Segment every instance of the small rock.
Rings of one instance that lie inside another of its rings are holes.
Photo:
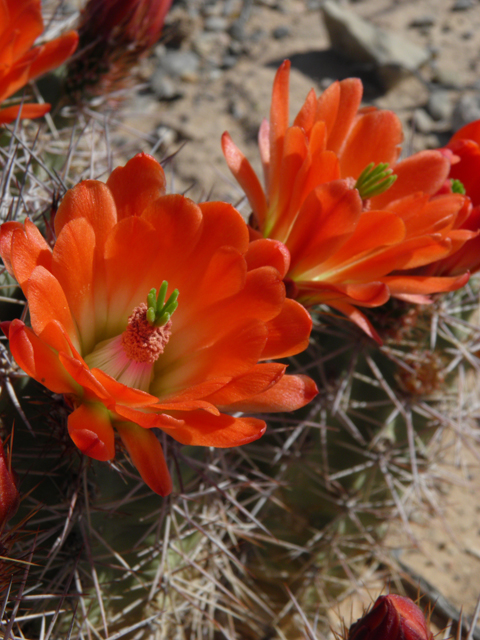
[[[456,0],[456,1],[452,7],[451,11],[462,11],[467,10],[471,8],[476,4],[475,0]]]
[[[329,77],[325,77],[320,80],[319,85],[322,90],[326,90],[329,86],[335,82],[335,79]]]
[[[208,79],[212,81],[214,81],[220,78],[222,74],[221,70],[218,68],[212,68],[208,73]]]
[[[375,66],[384,83],[388,88],[410,73],[414,72],[431,58],[428,50],[404,39],[361,18],[351,11],[339,5],[333,0],[325,0],[322,7],[325,24],[329,33],[332,48],[340,54],[348,57],[358,63],[369,63]]]
[[[438,121],[445,120],[449,121],[451,119],[453,111],[453,106],[448,92],[444,90],[436,90],[431,93],[427,105],[427,111],[434,120]]]
[[[231,55],[239,56],[245,52],[245,50],[244,45],[240,42],[236,40],[232,40],[228,46],[228,50]]]
[[[250,38],[251,41],[257,43],[255,42],[259,42],[262,40],[268,35],[266,31],[262,29],[257,29],[251,33]]]
[[[157,128],[156,133],[159,139],[159,143],[163,148],[167,148],[174,144],[176,140],[177,136],[175,130],[170,127],[162,125]]]
[[[454,131],[456,131],[465,125],[473,121],[480,119],[480,93],[463,95],[455,106],[452,117],[452,127]]]
[[[413,19],[409,24],[410,27],[415,28],[421,28],[430,27],[435,24],[435,17],[431,15],[424,15]]]
[[[413,118],[413,123],[416,131],[425,134],[431,133],[435,126],[433,119],[430,116],[425,110],[420,108],[415,110]]]
[[[232,55],[225,55],[220,66],[224,69],[229,69],[233,67],[234,67],[238,60],[236,56]]]
[[[240,101],[236,100],[232,100],[228,107],[229,112],[235,119],[239,120],[246,117],[247,113],[245,106]]]
[[[461,36],[463,40],[468,40],[473,38],[475,34],[474,33],[474,32],[470,30],[465,32],[464,31]]]
[[[278,40],[283,39],[289,36],[291,32],[289,28],[285,26],[279,26],[272,31],[272,36],[276,39]]]
[[[229,30],[231,37],[235,40],[239,42],[244,42],[249,38],[245,30],[245,25],[243,20],[237,19],[231,26]]]
[[[437,65],[432,65],[433,72],[432,79],[435,82],[446,87],[450,87],[454,89],[462,88],[465,83],[464,78],[456,71],[452,69],[445,69]]]
[[[150,86],[157,99],[160,100],[170,101],[182,97],[181,93],[170,78],[166,74],[162,69],[158,69],[152,76],[150,80]]]
[[[190,79],[199,70],[200,62],[199,56],[194,51],[183,51],[167,50],[166,55],[160,60],[161,66],[166,73],[172,77],[179,77],[183,79]]]
[[[219,32],[226,31],[228,27],[228,21],[225,17],[212,15],[207,18],[204,23],[204,27],[206,31],[215,32]]]

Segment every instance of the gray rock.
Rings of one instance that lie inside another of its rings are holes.
[[[156,133],[158,137],[160,146],[165,149],[169,147],[175,143],[177,136],[176,131],[170,127],[162,125],[157,128]]]
[[[445,69],[435,64],[436,65],[432,65],[433,74],[432,75],[432,80],[437,83],[445,87],[449,87],[453,89],[458,89],[463,87],[465,83],[465,79],[457,71],[450,69]]]
[[[248,38],[248,34],[246,33],[245,26],[244,22],[238,19],[230,26],[229,32],[233,39],[239,42],[245,42]]]
[[[435,124],[433,120],[427,112],[424,109],[420,108],[415,110],[413,118],[413,123],[416,131],[425,134],[431,133],[435,128]]]
[[[206,31],[215,32],[219,32],[226,31],[228,27],[228,21],[225,17],[212,15],[207,18],[204,23],[204,27]]]
[[[357,63],[369,63],[374,65],[384,83],[388,88],[410,73],[418,69],[430,59],[430,54],[428,50],[402,38],[361,18],[347,8],[342,7],[333,0],[326,0],[322,7],[325,24],[329,33],[332,48],[341,54],[348,57]]]
[[[475,0],[456,0],[456,1],[452,8],[452,11],[462,11],[467,10],[471,8],[476,4]]]
[[[429,27],[434,25],[436,21],[434,16],[430,15],[424,15],[413,19],[409,24],[410,27],[415,28],[422,28]]]
[[[169,75],[174,78],[176,77],[185,78],[190,77],[199,70],[200,62],[199,56],[194,51],[183,51],[167,50],[166,54],[160,61],[162,69]]]
[[[427,111],[434,120],[439,121],[445,120],[450,121],[453,111],[453,105],[450,98],[450,94],[444,90],[434,90],[430,96],[427,105]]]
[[[157,99],[160,100],[170,101],[181,97],[181,93],[172,81],[162,69],[158,69],[152,76],[150,80],[150,86]]]
[[[280,26],[276,28],[272,31],[272,33],[273,37],[278,40],[283,39],[289,36],[291,32],[289,28],[286,26]]]
[[[233,67],[237,63],[238,59],[236,56],[232,55],[225,55],[222,61],[221,65],[223,69],[229,69]]]
[[[456,131],[470,122],[480,119],[480,93],[476,93],[474,94],[468,94],[461,97],[455,106],[452,118],[452,127],[454,131]]]

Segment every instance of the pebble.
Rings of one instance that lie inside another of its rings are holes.
[[[232,38],[241,43],[246,41],[249,38],[245,30],[245,25],[243,21],[239,19],[234,22],[230,27],[229,32]]]
[[[285,38],[289,36],[291,32],[291,31],[288,27],[284,26],[280,26],[276,28],[272,31],[272,35],[275,39],[280,40]]]
[[[413,123],[416,131],[425,134],[431,133],[435,126],[435,125],[433,120],[424,108],[420,108],[415,110],[413,117]]]
[[[453,111],[453,105],[451,101],[449,92],[444,90],[434,90],[430,95],[427,105],[427,111],[434,120],[438,121],[445,120],[450,121]]]
[[[451,11],[462,11],[467,10],[471,8],[476,4],[476,0],[456,0],[456,1],[452,7]]]
[[[452,69],[445,69],[435,64],[436,65],[432,65],[433,72],[432,79],[435,82],[446,87],[457,88],[461,88],[465,85],[464,79],[458,72]]]
[[[206,31],[215,32],[222,32],[227,30],[228,26],[228,21],[225,17],[212,15],[207,18],[204,23],[204,27]]]
[[[322,9],[325,24],[334,50],[358,63],[367,63],[375,65],[378,73],[387,87],[391,87],[408,74],[417,70],[431,58],[428,50],[393,33],[377,26],[365,20],[347,8],[338,4],[333,0],[325,0]]]
[[[150,86],[157,99],[160,100],[170,101],[181,97],[182,95],[175,84],[166,74],[162,69],[157,69],[152,76],[150,80]]]
[[[229,69],[233,67],[237,63],[238,59],[235,55],[225,55],[220,66],[224,69]]]
[[[161,58],[160,61],[161,66],[165,72],[173,78],[178,77],[185,79],[191,79],[192,76],[198,72],[200,64],[200,58],[194,51],[183,51],[167,50],[166,55]]]
[[[463,95],[459,100],[455,106],[452,117],[452,127],[454,131],[456,131],[470,122],[480,119],[480,91],[479,93]]]
[[[158,136],[161,147],[167,148],[174,144],[176,140],[177,136],[176,131],[170,127],[164,125],[160,125],[156,130],[156,135]]]
[[[410,27],[415,28],[421,28],[430,27],[434,25],[436,20],[434,16],[430,15],[424,15],[413,19],[409,24]]]

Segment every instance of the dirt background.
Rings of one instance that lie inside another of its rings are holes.
[[[414,73],[407,73],[402,81],[384,90],[373,68],[348,59],[333,51],[318,0],[186,0],[175,2],[167,20],[162,43],[157,46],[154,54],[141,62],[138,72],[143,87],[123,108],[123,130],[116,134],[118,144],[126,134],[143,135],[146,151],[154,147],[161,158],[179,152],[165,164],[171,191],[186,192],[196,199],[208,198],[232,201],[247,215],[248,209],[224,162],[220,144],[221,133],[226,130],[258,171],[260,167],[256,137],[262,118],[268,117],[272,82],[277,68],[286,57],[292,61],[290,114],[294,117],[312,86],[319,93],[334,80],[359,75],[365,83],[365,104],[396,110],[405,128],[404,154],[446,144],[461,116],[461,102],[479,99],[478,115],[480,119],[480,0],[363,0],[340,3],[342,7],[424,48],[431,59]],[[434,602],[441,595],[447,602],[471,616],[480,594],[480,444],[475,451],[456,446],[439,465],[438,476],[446,479],[439,497],[433,501],[431,513],[414,518],[409,531],[392,524],[386,546],[396,552],[403,564],[399,572],[416,584],[419,576],[432,585],[419,590],[430,592]],[[339,627],[337,613],[343,615],[347,624],[361,614],[362,607],[371,603],[382,591],[383,585],[373,574],[369,582],[354,589],[355,593],[332,616],[332,625]],[[431,116],[432,95],[441,95],[442,117]],[[403,588],[392,575],[392,591]],[[445,619],[438,621],[439,628],[448,623]],[[179,63],[172,71],[172,59]]]

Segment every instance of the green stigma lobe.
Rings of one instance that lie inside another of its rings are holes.
[[[389,167],[388,163],[380,163],[375,167],[373,161],[365,168],[357,180],[355,186],[363,200],[379,195],[389,189],[395,181],[397,177]]]
[[[466,194],[466,190],[463,184],[460,180],[456,179],[452,179],[451,182],[451,187],[452,193],[454,193],[464,195]]]
[[[155,288],[152,288],[147,296],[147,306],[146,319],[150,325],[158,327],[163,326],[168,323],[168,322],[178,306],[177,299],[179,295],[178,289],[174,290],[165,304],[165,301],[168,285],[167,281],[164,280],[158,291],[158,296]]]

